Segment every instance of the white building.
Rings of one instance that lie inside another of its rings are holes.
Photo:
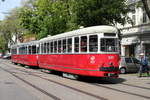
[[[127,24],[124,26],[119,25],[118,28],[121,29],[122,38],[121,41],[121,55],[124,56],[133,56],[137,58],[139,57],[139,53],[143,52],[144,53],[148,56],[150,56],[150,22],[143,7],[142,8],[142,3],[139,3],[142,1],[138,0],[128,0],[127,3],[129,6],[131,10],[132,11],[128,13],[128,15],[132,20],[134,24],[133,27],[131,24]]]

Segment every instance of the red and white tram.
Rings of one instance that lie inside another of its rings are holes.
[[[38,41],[31,41],[33,42],[22,43],[15,45],[12,46],[11,51],[12,56],[11,59],[12,57],[12,62],[16,64],[18,63],[19,64],[31,66],[38,66]]]
[[[119,70],[118,65],[119,59],[119,54],[118,35],[118,31],[115,27],[109,26],[94,26],[92,27],[91,27],[80,29],[74,31],[63,33],[58,35],[52,36],[42,39],[37,42],[36,42],[35,46],[39,47],[38,58],[38,60],[37,58],[37,54],[30,54],[28,48],[29,50],[29,46],[19,45],[19,48],[23,47],[28,49],[27,50],[27,55],[21,54],[13,55],[12,60],[13,62],[27,64],[27,65],[31,65],[31,61],[32,63],[34,58],[35,59],[39,61],[36,64],[41,68],[52,70],[54,70],[62,72],[69,73],[77,75],[87,76],[104,77],[118,77]],[[25,59],[24,62],[20,62],[19,59],[15,60],[15,56],[19,57],[20,60]],[[13,48],[12,46],[12,50],[13,52]],[[23,49],[23,53],[25,49]],[[14,51],[16,51],[15,48]],[[29,44],[31,43],[26,43]],[[34,56],[33,58],[31,57]]]

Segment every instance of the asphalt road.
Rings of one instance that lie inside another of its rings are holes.
[[[145,77],[139,78],[138,79],[137,74],[128,74],[122,75],[117,79],[90,78],[86,78],[81,80],[77,80],[65,78],[61,76],[53,74],[50,74],[46,72],[41,72],[41,69],[33,69],[26,67],[25,67],[18,65],[13,65],[10,60],[6,60],[0,59],[0,100],[150,100],[150,77]]]

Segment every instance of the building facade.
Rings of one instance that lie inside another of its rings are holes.
[[[150,21],[147,16],[145,11],[140,0],[128,0],[127,5],[128,3],[128,5],[131,10],[132,11],[128,13],[128,16],[132,19],[133,23],[133,25],[129,24],[123,25],[125,26],[118,25],[118,27],[121,31],[121,56],[129,56],[129,57],[133,56],[134,57],[139,58],[139,54],[141,53],[145,53],[145,55],[150,57]]]

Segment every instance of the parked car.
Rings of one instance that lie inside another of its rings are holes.
[[[119,69],[121,74],[124,74],[128,72],[138,72],[140,65],[140,61],[137,59],[133,57],[121,57],[121,59],[119,65]]]
[[[11,59],[11,55],[5,55],[4,54],[3,59]]]

